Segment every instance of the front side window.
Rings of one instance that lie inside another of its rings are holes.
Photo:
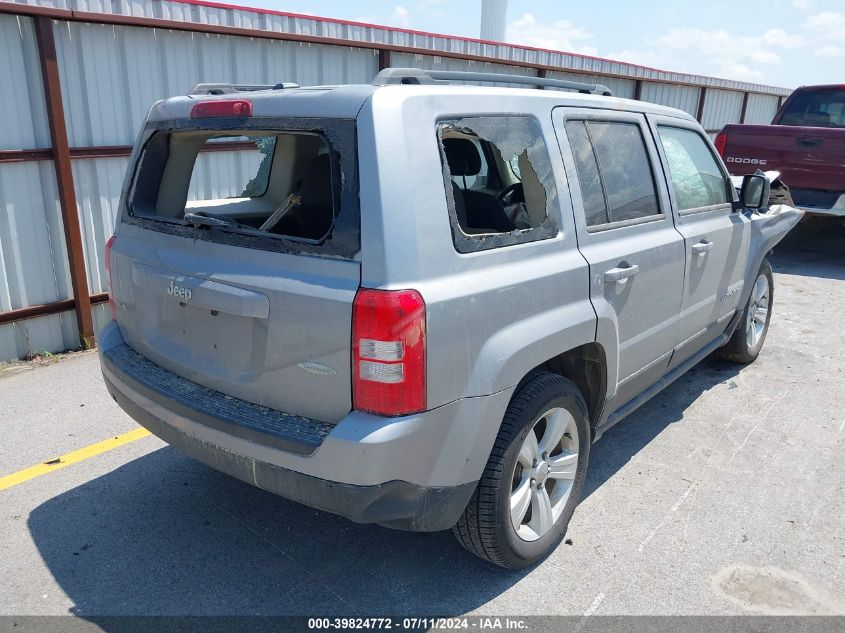
[[[455,245],[459,252],[469,252],[551,237],[558,234],[552,211],[557,205],[557,196],[551,164],[541,128],[534,118],[526,116],[478,116],[440,121],[437,126],[437,134]]]
[[[700,135],[691,130],[666,126],[658,126],[658,133],[669,170],[671,182],[679,212],[728,203],[726,181],[708,145]]]
[[[640,126],[635,123],[570,120],[564,125],[574,155],[579,183],[581,187],[586,223],[588,227],[640,219],[661,214],[650,160]]]

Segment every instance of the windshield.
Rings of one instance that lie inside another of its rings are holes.
[[[811,90],[798,94],[789,103],[779,122],[780,125],[819,127],[833,127],[838,128],[845,127],[845,89],[825,89],[823,90]]]

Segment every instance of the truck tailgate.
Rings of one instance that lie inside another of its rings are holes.
[[[743,175],[755,172],[757,168],[780,171],[783,181],[792,188],[838,191],[845,190],[845,129],[800,127],[776,125],[730,125],[725,128],[726,138],[724,153],[725,161],[732,175]]]

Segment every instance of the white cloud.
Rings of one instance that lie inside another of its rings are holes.
[[[409,12],[407,8],[398,4],[394,9],[392,16],[392,20],[399,26],[408,27],[409,23]]]
[[[541,48],[592,55],[598,54],[596,47],[586,44],[593,39],[593,34],[567,20],[558,20],[550,22],[540,22],[532,13],[524,13],[515,20],[509,23],[507,27],[507,42]]]
[[[845,13],[840,13],[832,11],[824,11],[808,17],[804,24],[804,29],[808,31],[815,37],[832,41],[842,41],[845,37]]]
[[[845,54],[845,49],[839,46],[833,45],[828,45],[817,49],[814,51],[814,55],[821,58],[830,59],[841,57]]]
[[[797,33],[789,33],[783,29],[778,28],[765,31],[761,37],[761,45],[772,48],[784,48],[791,49],[800,48],[807,45],[807,39],[803,34]]]
[[[792,6],[801,10],[807,10],[811,9],[813,4],[814,4],[814,0],[792,0]]]
[[[796,48],[805,45],[801,35],[790,35],[780,29],[771,29],[759,35],[738,35],[722,29],[708,30],[693,28],[673,28],[654,40],[647,41],[646,50],[624,50],[608,55],[613,59],[684,72],[694,72],[728,77],[735,79],[758,81],[764,79],[764,73],[757,67],[778,64],[782,61],[777,49]]]

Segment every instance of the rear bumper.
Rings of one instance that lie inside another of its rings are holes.
[[[395,528],[422,531],[446,530],[456,523],[473,492],[486,463],[512,390],[480,398],[466,398],[415,416],[386,418],[353,411],[333,427],[301,418],[304,426],[297,429],[257,428],[255,424],[240,424],[230,415],[217,415],[200,405],[186,406],[189,401],[139,376],[136,371],[123,365],[119,352],[125,345],[116,324],[110,323],[99,335],[101,365],[107,388],[119,405],[141,425],[193,458],[244,481],[303,504],[340,515],[361,523],[377,523]],[[286,444],[292,436],[298,441]]]
[[[792,188],[791,192],[796,208],[800,208],[808,214],[832,217],[845,217],[845,193],[807,189]]]
[[[841,207],[827,208],[812,207],[804,205],[798,205],[796,206],[808,215],[813,215],[831,217],[845,217],[845,206]]]

